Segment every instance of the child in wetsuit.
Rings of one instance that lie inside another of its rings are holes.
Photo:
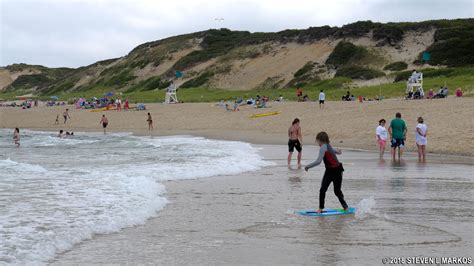
[[[323,161],[325,165],[326,169],[322,180],[319,197],[319,210],[316,212],[320,213],[323,212],[325,201],[325,195],[328,188],[331,182],[333,183],[335,196],[337,196],[341,204],[345,211],[348,211],[348,206],[344,199],[343,194],[341,190],[342,180],[342,173],[344,170],[342,164],[338,160],[336,154],[342,154],[341,150],[338,149],[334,150],[330,144],[329,138],[327,132],[319,132],[316,137],[316,141],[320,147],[319,156],[317,160],[310,164],[305,167],[305,171],[308,171],[309,169],[318,165]]]

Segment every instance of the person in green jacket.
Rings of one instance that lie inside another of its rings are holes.
[[[396,114],[396,118],[391,121],[390,126],[388,130],[390,135],[391,143],[391,148],[392,148],[391,152],[393,160],[395,160],[397,147],[398,149],[398,158],[400,159],[403,152],[403,150],[405,143],[406,138],[407,128],[405,121],[401,118],[401,113],[397,112]]]

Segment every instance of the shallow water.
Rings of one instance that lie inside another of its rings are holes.
[[[262,153],[266,159],[278,164],[257,171],[217,178],[167,182],[169,205],[161,212],[158,218],[149,220],[145,225],[126,229],[117,234],[102,235],[78,245],[70,251],[60,255],[52,262],[59,265],[71,263],[112,263],[197,264],[248,264],[287,265],[291,264],[322,265],[381,265],[384,257],[401,257],[424,256],[437,258],[471,256],[474,247],[473,234],[473,193],[474,189],[472,165],[458,164],[442,164],[438,161],[425,164],[418,164],[414,155],[408,153],[402,163],[378,162],[376,153],[352,151],[345,151],[340,158],[345,166],[342,190],[348,203],[359,208],[358,214],[327,217],[309,217],[298,215],[293,211],[317,207],[317,196],[324,168],[320,166],[305,172],[301,169],[288,170],[285,164],[286,146],[263,146]],[[338,208],[339,204],[330,187],[326,196],[328,208]],[[317,153],[317,147],[305,146],[304,158],[314,158]]]
[[[247,171],[257,170],[269,163],[262,160],[256,149],[245,143],[237,142],[208,140],[203,138],[182,136],[170,137],[138,137],[127,134],[112,134],[108,135],[76,132],[76,136],[63,139],[56,137],[54,133],[22,130],[21,147],[17,149],[12,142],[12,130],[2,129],[0,135],[0,263],[24,264],[29,263],[45,263],[59,253],[70,249],[73,245],[91,237],[95,234],[116,232],[126,227],[144,223],[149,218],[155,216],[168,202],[163,195],[165,188],[161,182],[167,180],[192,179],[227,174],[236,174]]]

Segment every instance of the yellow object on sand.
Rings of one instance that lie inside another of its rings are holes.
[[[104,108],[92,109],[91,112],[98,112],[105,111],[108,109],[106,107],[102,107]]]
[[[268,116],[277,115],[281,113],[281,111],[275,111],[277,112],[272,112],[259,114],[255,114],[249,117],[252,118],[256,118]]]
[[[91,110],[91,112],[95,112],[108,111],[114,111],[118,109],[116,108],[112,108],[102,107],[104,108],[100,108]]]

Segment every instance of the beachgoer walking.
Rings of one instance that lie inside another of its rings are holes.
[[[67,121],[67,119],[71,119],[68,112],[68,110],[67,108],[63,114],[64,121],[64,125]]]
[[[54,124],[57,125],[59,124],[59,115],[58,113]]]
[[[127,111],[129,110],[129,102],[128,97],[125,101],[124,106],[124,110]]]
[[[319,96],[319,105],[320,109],[324,109],[325,96],[325,92],[324,94],[323,90],[321,90]]]
[[[292,125],[288,130],[288,135],[289,139],[288,144],[289,149],[288,160],[288,166],[290,169],[291,163],[292,155],[294,151],[295,147],[298,152],[297,159],[297,163],[298,167],[301,167],[302,145],[302,136],[300,124],[300,120],[296,117],[292,123]]]
[[[379,159],[383,161],[383,157],[386,144],[386,141],[388,137],[387,130],[385,127],[386,121],[385,119],[381,119],[380,121],[379,119],[379,125],[376,129],[376,133],[377,141],[379,148]]]
[[[108,120],[105,115],[102,115],[102,117],[99,123],[100,124],[102,124],[104,132],[104,136],[106,133],[106,128],[108,124]]]
[[[405,122],[401,117],[401,113],[397,112],[396,114],[396,118],[391,121],[390,126],[388,130],[390,135],[391,142],[391,146],[392,150],[391,151],[393,160],[395,160],[396,153],[397,147],[398,149],[398,158],[400,159],[402,155],[406,137],[407,127]]]
[[[20,135],[19,128],[15,128],[13,136],[13,140],[15,145],[17,145],[17,147],[20,147]]]
[[[321,184],[319,195],[319,208],[318,213],[322,213],[325,206],[325,195],[328,188],[331,182],[333,183],[334,191],[340,202],[340,203],[346,212],[348,210],[348,206],[344,199],[344,196],[341,189],[342,183],[342,178],[344,169],[341,162],[339,162],[336,154],[340,154],[343,152],[339,149],[334,149],[330,144],[329,135],[325,132],[319,132],[316,137],[316,143],[320,146],[319,155],[316,161],[310,164],[305,167],[305,171],[320,164],[324,161],[325,167],[326,168]]]
[[[147,120],[148,124],[148,129],[149,131],[151,130],[152,132],[153,128],[153,121],[150,113],[148,111],[148,116]]]
[[[417,121],[418,123],[416,127],[416,143],[418,150],[418,158],[420,162],[425,162],[426,153],[427,135],[427,126],[424,122],[424,120],[422,117],[418,117]]]

